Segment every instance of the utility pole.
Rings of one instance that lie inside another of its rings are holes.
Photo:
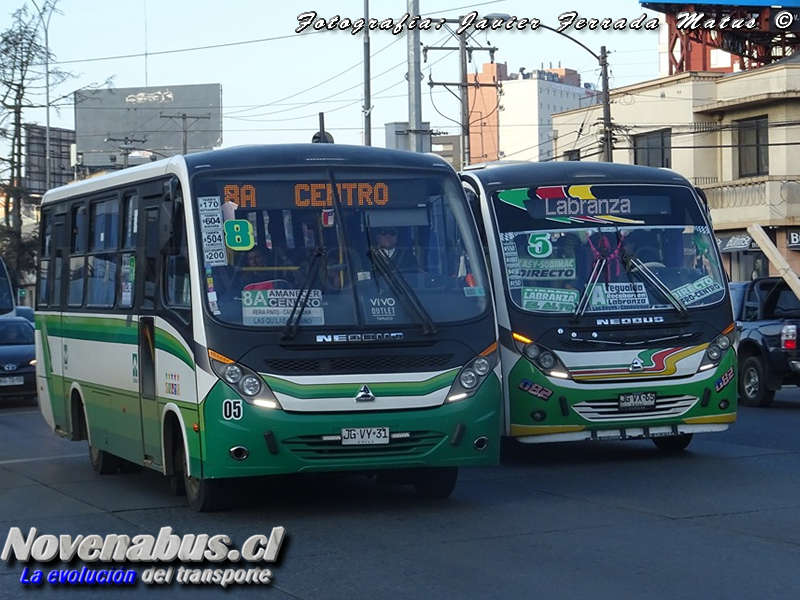
[[[369,27],[364,27],[364,103],[363,107],[364,117],[364,142],[366,146],[371,146],[371,113],[372,109],[371,102],[371,86],[370,59],[370,46]],[[369,0],[364,0],[364,19],[365,23],[369,23]]]
[[[49,56],[50,52],[49,41],[49,25],[55,3],[51,5],[46,2],[42,4],[41,10],[35,0],[31,0],[37,11],[44,30],[45,52],[45,71],[46,119],[45,142],[45,176],[46,180],[45,191],[50,190],[52,181],[51,173],[52,169],[51,164],[51,142],[50,119],[50,79]],[[42,9],[47,9],[47,18],[45,22],[43,14]]]
[[[600,51],[599,62],[601,69],[602,99],[603,113],[602,154],[603,162],[613,162],[613,150],[612,127],[610,105],[608,65],[606,46],[602,46]]]
[[[407,45],[408,53],[408,75],[407,73],[409,96],[409,150],[416,152],[422,152],[422,137],[421,92],[421,81],[422,77],[420,55],[420,38],[419,27],[408,31]],[[408,0],[407,9],[409,15],[419,15],[419,0]]]
[[[182,154],[188,154],[188,119],[200,120],[201,119],[210,119],[210,115],[187,115],[185,112],[177,115],[170,115],[160,114],[160,118],[177,119],[181,119],[182,137]]]
[[[476,81],[472,83],[467,82],[467,63],[473,51],[489,51],[492,62],[494,62],[494,55],[498,48],[494,47],[471,46],[467,45],[468,32],[466,31],[457,36],[459,43],[457,47],[448,46],[438,47],[425,47],[422,52],[426,58],[428,50],[439,50],[458,51],[459,55],[460,77],[458,82],[434,82],[431,77],[429,83],[430,87],[441,85],[447,87],[453,86],[459,88],[460,112],[460,132],[461,168],[470,164],[470,131],[469,88],[489,87],[500,88],[500,83],[480,83]],[[458,19],[444,19],[445,24],[462,24],[463,16]],[[452,30],[452,34],[457,35]]]
[[[470,125],[469,96],[467,84],[467,54],[466,31],[459,36],[459,60],[460,74],[459,79],[460,83],[461,115],[460,119],[461,125],[461,144],[460,142],[462,168],[470,164]]]

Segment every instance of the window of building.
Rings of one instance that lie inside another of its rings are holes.
[[[565,151],[564,156],[565,161],[580,161],[580,149],[576,149],[570,150]]]
[[[736,121],[736,129],[738,136],[737,148],[738,152],[739,177],[748,177],[768,174],[769,168],[768,121],[766,116]]]
[[[634,147],[634,164],[655,167],[662,167],[671,168],[671,129],[664,129],[635,136],[633,137]]]

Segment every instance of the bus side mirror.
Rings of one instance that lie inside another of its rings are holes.
[[[162,255],[171,256],[179,254],[181,248],[183,228],[183,203],[178,188],[177,179],[172,179],[168,182],[165,182],[159,217],[159,245]]]

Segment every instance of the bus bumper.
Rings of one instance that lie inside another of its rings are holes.
[[[241,419],[224,419],[222,407],[224,399],[238,398],[237,394],[221,381],[217,383],[200,408],[202,422],[199,433],[202,452],[202,478],[242,477],[297,473],[346,471],[371,472],[387,469],[430,467],[487,466],[498,464],[501,428],[501,389],[498,377],[492,373],[471,398],[435,407],[404,411],[313,413],[287,413],[282,410],[257,407],[242,401]],[[343,429],[389,428],[389,443],[350,445],[342,442]]]
[[[724,431],[736,419],[737,397],[737,381],[735,369],[735,354],[729,350],[717,367],[690,378],[664,378],[651,381],[586,383],[547,377],[521,356],[513,366],[507,376],[510,407],[510,422],[507,434],[526,444],[561,441],[634,439],[694,433]],[[619,407],[621,394],[654,392],[656,398],[653,406],[627,410]]]

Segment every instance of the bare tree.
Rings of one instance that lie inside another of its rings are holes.
[[[49,49],[40,41],[43,37],[43,30],[58,0],[47,0],[41,4],[41,11],[31,11],[27,5],[13,13],[11,27],[0,34],[0,142],[7,152],[0,153],[0,191],[5,210],[5,217],[0,226],[0,254],[4,257],[11,273],[13,286],[18,289],[23,272],[31,272],[35,268],[36,234],[23,235],[22,224],[22,207],[33,200],[25,184],[24,173],[24,110],[45,107],[41,100],[45,92],[45,65],[49,65],[50,59]],[[49,75],[49,82],[51,87],[61,84],[68,75],[59,69],[51,69]]]

